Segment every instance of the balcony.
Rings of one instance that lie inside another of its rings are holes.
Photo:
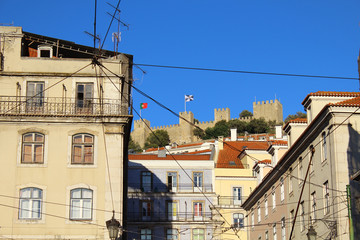
[[[177,213],[176,216],[168,216],[164,213],[162,212],[158,213],[154,213],[153,212],[151,216],[143,216],[142,217],[141,212],[129,212],[127,216],[127,220],[130,222],[171,222],[201,222],[205,222],[212,221],[213,219],[213,214],[210,212],[202,213],[200,217],[200,215],[195,216],[195,214],[191,213]]]
[[[122,104],[120,100],[110,99],[100,99],[98,98],[86,99],[86,101],[80,101],[73,98],[40,97],[36,97],[30,98],[26,97],[6,96],[0,96],[0,115],[5,116],[26,116],[33,117],[31,116],[50,117],[105,117],[103,116],[112,117],[116,117],[128,115],[128,104]]]
[[[217,199],[217,204],[218,206],[231,207],[235,207],[237,208],[241,206],[241,205],[246,199],[245,197],[237,198],[239,197],[229,196],[218,196]]]
[[[171,187],[166,186],[165,184],[161,184],[161,186],[153,186],[153,187],[145,185],[146,186],[130,187],[128,188],[128,192],[131,193],[192,193],[209,192],[207,193],[213,192],[213,188],[212,184],[203,184],[202,186],[196,187],[191,184],[182,184],[176,187],[171,186]],[[129,186],[134,186],[134,185],[130,183]]]

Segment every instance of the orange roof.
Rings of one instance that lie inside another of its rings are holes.
[[[352,107],[359,107],[360,105],[360,97],[356,97],[351,99],[350,99],[340,102],[336,103],[332,104],[334,103],[328,104],[331,106],[335,106]]]
[[[311,93],[306,96],[302,103],[304,105],[306,101],[307,101],[310,96],[322,96],[339,97],[358,97],[360,96],[360,92],[345,92],[327,91],[316,91],[318,92]]]
[[[204,150],[196,151],[193,152],[183,153],[184,154],[192,154],[207,153],[211,153],[212,150],[208,149]]]
[[[158,147],[160,148],[152,148],[146,149],[145,153],[146,152],[149,152],[154,151],[163,150],[166,148],[162,147]]]
[[[271,145],[287,145],[287,141],[283,140],[273,140],[272,142],[271,140]]]
[[[283,127],[283,129],[286,129],[289,124],[292,123],[298,123],[307,124],[307,119],[305,118],[295,118],[297,119],[289,120]]]
[[[224,142],[224,149],[219,152],[218,163],[217,161],[217,166],[221,166],[223,168],[244,168],[241,161],[238,157],[241,152],[246,149],[257,150],[265,150],[269,147],[269,143],[265,141],[235,141],[229,142],[231,141],[227,142]]]
[[[271,164],[271,160],[270,159],[267,159],[263,160],[256,162],[258,163]]]
[[[210,160],[210,155],[207,154],[205,155],[167,155],[164,157],[158,157],[158,155],[156,154],[129,154],[128,157],[129,160],[192,160],[196,161],[197,160]]]

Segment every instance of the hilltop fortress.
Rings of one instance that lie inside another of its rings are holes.
[[[150,127],[153,131],[161,129],[162,130],[166,130],[169,135],[171,143],[183,144],[200,140],[193,134],[194,127],[184,120],[185,119],[188,121],[193,123],[202,129],[205,129],[209,127],[214,127],[216,123],[222,120],[228,121],[233,119],[230,119],[230,112],[229,108],[224,109],[214,109],[214,121],[199,122],[197,123],[194,122],[194,114],[191,112],[180,112],[179,124],[169,125],[157,127]],[[267,121],[275,121],[278,123],[283,122],[283,110],[282,105],[276,98],[274,101],[272,100],[264,102],[253,102],[253,117],[239,118],[234,118],[244,121],[250,121],[254,118],[255,119],[263,118]],[[143,147],[147,138],[151,132],[149,128],[145,125],[151,126],[149,121],[144,119],[144,123],[142,120],[134,120],[134,129],[131,135],[133,141],[139,143],[141,147]]]

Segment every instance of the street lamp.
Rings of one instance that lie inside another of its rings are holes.
[[[113,215],[111,220],[106,221],[106,226],[109,232],[109,236],[111,240],[115,240],[117,239],[120,227],[120,222],[118,221],[114,218],[114,213],[115,213],[113,210]]]
[[[313,226],[311,224],[309,230],[308,228],[308,233],[306,234],[308,238],[308,240],[316,240],[317,234]]]

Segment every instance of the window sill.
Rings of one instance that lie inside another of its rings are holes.
[[[16,222],[20,224],[45,224],[45,219],[17,219],[17,221]]]

